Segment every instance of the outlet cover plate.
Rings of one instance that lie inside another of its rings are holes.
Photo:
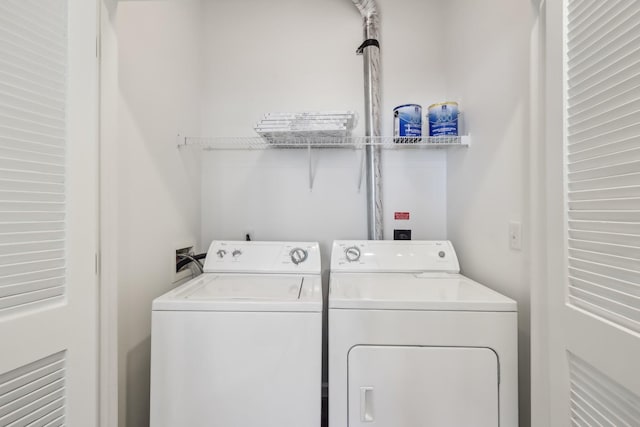
[[[394,229],[394,240],[411,240],[411,230],[409,229]]]

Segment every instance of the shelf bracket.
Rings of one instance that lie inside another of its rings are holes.
[[[360,164],[358,177],[357,192],[360,193],[361,191],[363,178],[364,174],[365,158],[365,152],[366,152],[364,148],[363,147],[360,151],[361,155],[360,156]]]
[[[313,189],[313,177],[314,179],[313,166],[312,151],[311,144],[309,143],[307,144],[308,158],[308,172],[309,186],[309,190],[312,191]]]

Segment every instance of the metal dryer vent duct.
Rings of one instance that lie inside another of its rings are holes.
[[[375,0],[352,0],[363,18],[364,36],[364,41],[356,52],[363,55],[364,65],[365,111],[365,133],[368,142],[374,142],[376,137],[381,136],[381,106],[380,83],[380,49],[378,40],[379,36],[379,16]],[[383,240],[381,182],[380,147],[376,145],[366,144],[366,173],[368,240]]]

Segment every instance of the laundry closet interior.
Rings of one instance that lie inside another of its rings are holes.
[[[176,250],[193,246],[195,252],[205,252],[212,240],[235,240],[316,241],[321,244],[323,285],[327,287],[331,246],[334,240],[367,240],[367,195],[362,164],[363,148],[276,148],[260,143],[253,127],[266,112],[293,111],[354,110],[360,117],[353,136],[364,136],[363,59],[355,53],[363,40],[361,15],[350,0],[152,0],[118,2],[116,17],[118,93],[117,108],[118,273],[119,425],[142,426],[149,422],[150,301],[176,286],[181,278],[174,270]],[[531,117],[535,114],[532,97],[538,5],[530,1],[496,0],[477,2],[466,0],[378,0],[380,23],[382,136],[392,137],[394,107],[412,102],[426,107],[446,100],[460,103],[468,145],[445,147],[386,147],[381,150],[382,216],[383,239],[393,239],[394,229],[409,229],[413,240],[451,240],[463,273],[518,302],[519,402],[520,426],[527,427],[530,419],[530,281],[529,246]],[[523,230],[520,250],[510,247],[509,230],[514,224]],[[410,212],[409,220],[395,218],[395,212]]]

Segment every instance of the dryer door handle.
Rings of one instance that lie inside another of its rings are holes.
[[[360,422],[374,422],[373,409],[373,404],[372,399],[373,387],[360,387]]]

